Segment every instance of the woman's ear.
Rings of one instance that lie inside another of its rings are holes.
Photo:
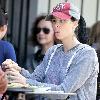
[[[4,33],[3,34],[7,32],[7,25],[3,25],[5,26],[1,26],[0,29],[0,33]]]
[[[74,27],[75,29],[78,25],[78,21],[74,21]]]

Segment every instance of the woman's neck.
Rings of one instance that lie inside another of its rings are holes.
[[[45,54],[48,49],[55,44],[53,43],[49,43],[42,46],[42,54]]]
[[[64,41],[62,41],[64,48],[64,52],[66,52],[77,45],[77,44],[81,43],[76,39],[78,38],[74,37],[72,38],[67,40],[66,38]]]

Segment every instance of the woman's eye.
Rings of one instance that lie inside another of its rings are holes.
[[[63,20],[59,20],[61,24],[63,21]]]
[[[53,21],[51,22],[56,23],[56,20],[54,19],[51,20]]]
[[[64,20],[60,20],[60,23],[64,23]]]

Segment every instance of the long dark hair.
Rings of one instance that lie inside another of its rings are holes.
[[[7,25],[7,16],[0,7],[0,27],[5,26],[3,25]]]
[[[46,15],[42,15],[38,17],[37,17],[35,21],[32,26],[31,33],[31,38],[30,38],[32,42],[33,45],[40,45],[37,40],[36,32],[37,28],[38,25],[41,20],[45,19]]]
[[[78,26],[75,31],[76,35],[78,39],[81,43],[87,43],[88,39],[88,35],[86,31],[86,24],[85,19],[81,16],[80,15],[80,19],[78,23]],[[71,19],[72,21],[76,21],[77,19],[76,20],[73,16]]]
[[[91,45],[94,43],[100,43],[100,21],[98,21],[94,24],[93,25],[91,28],[89,38],[90,36],[89,43]]]

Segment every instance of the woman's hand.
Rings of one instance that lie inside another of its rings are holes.
[[[26,78],[19,73],[18,70],[16,73],[16,70],[12,69],[14,70],[10,69],[12,70],[8,70],[5,72],[8,79],[9,83],[19,83],[25,85],[26,85]]]
[[[8,81],[7,81],[5,73],[0,69],[0,94],[2,94],[6,91],[7,87],[7,85]]]
[[[4,71],[8,70],[12,70],[10,69],[15,70],[17,70],[15,71],[21,72],[21,67],[19,67],[17,63],[16,63],[10,59],[5,60],[2,64],[2,68]]]

